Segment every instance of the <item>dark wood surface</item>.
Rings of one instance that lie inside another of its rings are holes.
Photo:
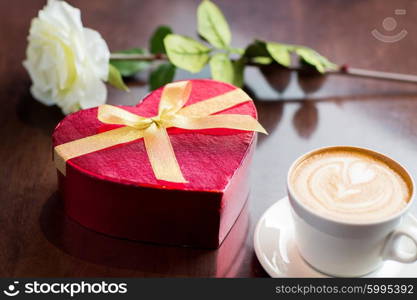
[[[261,122],[271,134],[260,137],[252,170],[252,189],[248,204],[223,246],[217,251],[156,246],[111,238],[87,230],[65,217],[59,200],[56,196],[56,174],[52,163],[50,138],[53,128],[63,116],[56,108],[42,106],[32,98],[29,91],[30,81],[21,63],[25,56],[26,38],[31,19],[46,1],[12,1],[0,0],[0,158],[0,276],[148,276],[257,277],[267,276],[258,262],[253,249],[253,230],[259,218],[266,209],[285,195],[285,181],[287,169],[296,157],[311,149],[327,145],[344,144],[363,146],[384,152],[399,160],[415,175],[417,170],[417,85],[335,76],[325,79],[319,91],[311,92],[320,79],[291,74],[289,85],[283,93],[277,92],[257,69],[250,68],[246,70],[248,90],[253,92]],[[417,3],[413,1],[273,1],[235,1],[217,0],[230,22],[235,46],[243,46],[256,37],[269,40],[308,45],[317,49],[337,63],[377,70],[417,74]],[[195,36],[195,11],[199,1],[170,1],[166,0],[130,1],[69,1],[81,9],[84,24],[101,32],[112,50],[147,45],[148,38],[158,24],[169,24],[178,33]],[[147,91],[145,73],[129,83],[132,92],[126,93],[109,88],[109,102],[115,104],[135,104]],[[391,16],[396,18],[398,26],[391,35],[404,28],[409,34],[402,40],[392,44],[378,41],[370,33],[375,27],[383,33],[382,20]],[[407,10],[406,16],[395,16],[393,11],[398,8]],[[189,77],[189,73],[181,72],[179,78]],[[210,73],[206,70],[198,76],[206,77]],[[269,74],[268,80],[274,82],[274,74]],[[274,87],[280,89],[276,78]],[[285,74],[279,78],[285,82]]]

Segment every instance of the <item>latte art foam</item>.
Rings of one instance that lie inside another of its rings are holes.
[[[314,154],[298,164],[293,171],[290,178],[293,191],[298,200],[319,214],[339,221],[354,222],[371,222],[381,220],[395,214],[403,209],[409,201],[411,193],[410,186],[403,177],[384,161],[364,151],[354,150],[346,150],[335,148],[335,150],[328,150]]]

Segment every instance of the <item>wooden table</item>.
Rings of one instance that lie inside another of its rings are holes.
[[[21,63],[25,56],[26,37],[31,19],[46,1],[1,1],[0,3],[0,94],[1,98],[0,121],[0,276],[154,276],[250,277],[267,276],[258,262],[253,249],[253,230],[262,213],[285,195],[285,178],[288,167],[295,158],[308,150],[326,145],[347,144],[369,147],[391,155],[409,168],[413,174],[417,174],[417,85],[386,82],[335,76],[328,78],[318,92],[305,94],[300,87],[306,88],[311,80],[303,78],[299,84],[295,74],[291,75],[291,81],[284,93],[278,93],[257,69],[246,69],[246,84],[255,96],[261,122],[271,134],[260,137],[252,171],[252,191],[246,208],[221,248],[216,251],[157,246],[116,239],[92,232],[71,221],[63,214],[61,204],[56,195],[56,174],[52,163],[50,138],[53,128],[63,116],[56,108],[42,106],[31,97],[29,90],[30,80]],[[313,47],[338,63],[348,63],[352,66],[394,72],[417,73],[417,34],[416,3],[412,1],[316,1],[235,1],[217,0],[232,26],[234,46],[243,46],[256,37],[268,40],[302,44]],[[162,1],[122,1],[99,0],[93,1],[69,1],[82,10],[84,24],[101,32],[112,50],[147,45],[148,38],[158,24],[170,24],[177,33],[195,36],[195,11],[199,1]],[[146,74],[129,83],[132,92],[126,93],[109,88],[109,102],[115,104],[135,104],[147,91]],[[389,34],[394,34],[405,28],[409,34],[402,40],[395,43],[384,43],[374,38],[370,32],[377,27],[383,34],[382,21],[391,16],[397,20],[399,26]],[[394,15],[394,9],[406,9],[406,15]],[[189,74],[181,71],[178,78],[187,78]],[[206,69],[200,76],[207,77],[209,73]]]

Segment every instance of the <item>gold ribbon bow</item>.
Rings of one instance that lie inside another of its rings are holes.
[[[248,115],[232,114],[225,114],[211,115],[241,103],[249,101],[250,97],[243,91],[238,88],[224,94],[183,107],[191,94],[191,81],[181,81],[166,85],[163,90],[159,105],[157,116],[148,118],[137,115],[115,106],[103,105],[98,108],[98,119],[102,122],[108,124],[124,125],[123,127],[111,130],[56,146],[54,150],[54,159],[56,167],[61,173],[66,174],[66,160],[110,147],[115,145],[132,141],[143,138],[147,154],[156,178],[160,180],[182,183],[186,183],[177,160],[166,129],[171,127],[175,127],[190,130],[217,128],[225,128],[266,133],[265,129],[252,117]]]

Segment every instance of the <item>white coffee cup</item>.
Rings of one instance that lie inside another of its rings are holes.
[[[402,170],[409,178],[412,190],[410,200],[404,209],[388,218],[377,222],[358,224],[339,221],[321,216],[301,202],[295,195],[290,184],[290,176],[297,165],[307,157],[317,152],[336,147],[324,147],[310,152],[297,159],[289,169],[287,180],[287,190],[295,226],[295,238],[298,249],[302,257],[314,268],[329,275],[345,277],[354,277],[364,275],[373,271],[380,267],[385,260],[393,260],[403,263],[411,263],[417,261],[417,227],[403,225],[402,220],[409,211],[414,201],[414,192],[415,186],[412,177],[406,169],[395,161],[384,155],[368,149],[353,147],[349,148],[364,150],[384,159]],[[398,241],[403,235],[415,243],[414,253],[407,253],[401,250]]]

